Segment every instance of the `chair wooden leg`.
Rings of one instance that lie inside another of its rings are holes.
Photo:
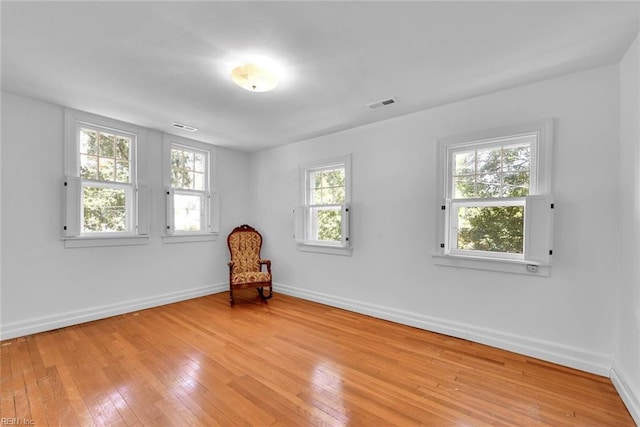
[[[230,294],[230,298],[229,303],[230,301],[230,306],[233,306],[235,302],[234,299],[233,293],[233,289],[234,288],[230,287],[229,294]]]
[[[265,296],[264,293],[264,288],[262,287],[257,288],[257,290],[260,296],[263,301],[266,301],[272,297],[272,288],[273,287],[269,286],[269,295]]]

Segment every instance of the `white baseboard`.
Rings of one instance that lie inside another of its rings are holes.
[[[371,316],[422,329],[460,338],[525,355],[603,376],[609,377],[613,359],[612,355],[601,354],[565,345],[476,326],[459,322],[428,316],[418,313],[399,310],[392,308],[308,290],[302,289],[287,285],[274,283],[274,292],[280,293]]]
[[[632,384],[629,380],[629,377],[625,375],[624,369],[616,363],[615,363],[613,368],[611,369],[610,378],[620,396],[625,404],[636,424],[640,426],[640,390],[634,390],[631,385]]]
[[[184,290],[132,300],[63,313],[0,325],[0,339],[4,340],[60,328],[131,312],[195,298],[224,291],[229,288],[227,283],[223,283]]]

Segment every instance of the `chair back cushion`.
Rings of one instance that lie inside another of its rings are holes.
[[[262,242],[262,238],[259,232],[247,225],[243,225],[234,229],[228,237],[227,241],[232,260],[234,264],[234,273],[240,273],[259,272],[261,269],[259,261]]]

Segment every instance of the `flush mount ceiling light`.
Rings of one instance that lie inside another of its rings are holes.
[[[232,71],[232,80],[240,87],[249,91],[256,92],[265,92],[274,89],[278,84],[278,79],[274,73],[262,67],[252,64],[247,64],[236,67]]]

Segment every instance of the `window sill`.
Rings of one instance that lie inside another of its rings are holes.
[[[178,243],[204,242],[209,241],[216,241],[218,238],[218,233],[204,233],[200,234],[187,234],[165,235],[162,236],[163,243],[169,244]]]
[[[551,266],[524,260],[514,260],[476,257],[457,255],[448,255],[439,253],[431,255],[436,265],[479,270],[502,272],[527,275],[531,276],[548,277],[550,273]]]
[[[352,248],[348,247],[325,245],[306,243],[297,243],[297,249],[304,252],[311,252],[329,254],[347,256],[352,256]]]
[[[85,236],[69,237],[63,238],[65,247],[66,248],[104,247],[115,246],[122,246],[143,245],[147,244],[149,240],[149,236],[135,235],[126,235],[122,236]]]

